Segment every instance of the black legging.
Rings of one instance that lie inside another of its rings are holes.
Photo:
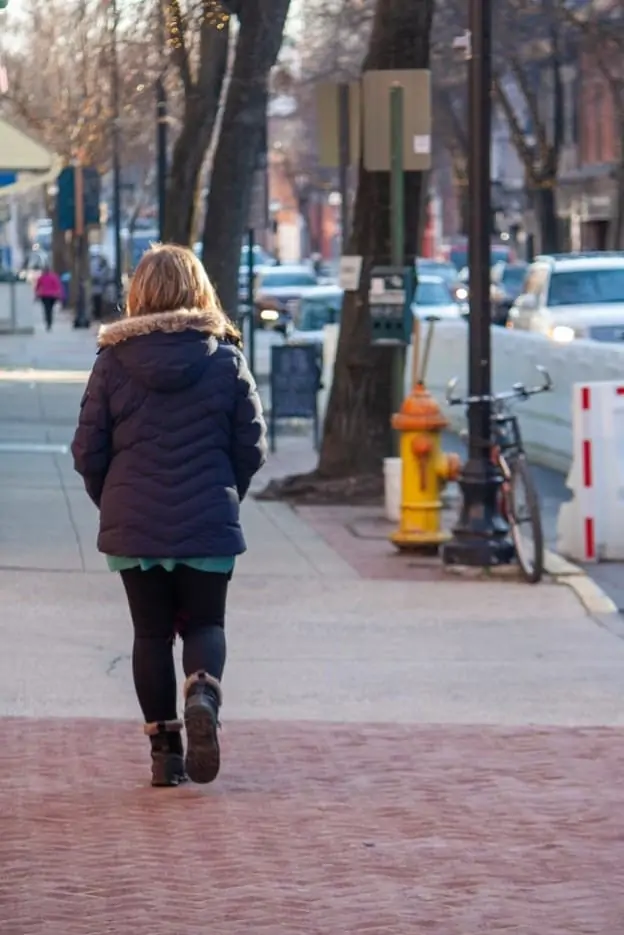
[[[177,690],[173,654],[174,637],[179,634],[183,641],[183,668],[187,676],[202,670],[221,681],[226,658],[225,611],[229,575],[199,571],[179,564],[171,573],[160,566],[146,572],[137,568],[121,572],[134,627],[134,640],[132,660],[134,684],[146,723],[175,720],[177,716]]]
[[[55,298],[43,296],[41,300],[43,306],[44,316],[44,321],[48,331],[52,328],[54,313],[54,307],[56,302]]]

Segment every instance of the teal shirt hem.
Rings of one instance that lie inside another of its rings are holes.
[[[213,557],[174,559],[159,558],[135,558],[112,556],[107,555],[106,559],[110,572],[119,572],[136,568],[146,571],[159,566],[170,572],[178,565],[184,565],[199,571],[213,573],[229,574],[234,570],[235,562],[235,557]]]

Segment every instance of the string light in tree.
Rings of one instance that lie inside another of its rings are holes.
[[[179,0],[169,0],[166,6],[166,23],[168,42],[171,48],[175,50],[182,48],[184,44],[184,35],[187,17],[182,13]],[[202,0],[201,9],[201,21],[219,30],[226,28],[230,20],[232,11],[227,9],[225,4],[218,0]]]

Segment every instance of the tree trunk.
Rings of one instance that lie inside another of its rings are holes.
[[[202,34],[199,70],[195,81],[186,76],[182,127],[174,145],[167,187],[164,241],[190,246],[195,233],[198,188],[205,156],[210,145],[218,113],[224,79],[227,71],[229,31],[204,23],[202,27]]]
[[[392,397],[392,348],[371,345],[368,294],[371,267],[390,263],[390,179],[388,173],[369,173],[361,165],[348,253],[365,257],[359,292],[345,294],[335,368],[325,425],[318,473],[321,478],[341,478],[380,474],[383,458],[388,454]],[[415,69],[427,68],[429,63],[429,43],[434,0],[378,0],[368,52],[363,70]],[[423,184],[423,174],[409,172],[405,180],[405,257],[408,264],[413,263],[418,247],[419,208]]]
[[[203,235],[203,261],[224,307],[233,318],[237,316],[238,280],[242,240],[248,222],[254,170],[264,136],[268,96],[268,78],[280,49],[289,0],[257,0],[242,7],[235,61],[227,96],[206,205]]]
[[[540,252],[545,253],[558,253],[560,248],[560,228],[556,208],[555,186],[554,179],[552,183],[547,183],[536,191],[535,196],[536,213],[540,232]]]

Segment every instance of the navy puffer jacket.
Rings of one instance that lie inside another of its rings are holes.
[[[266,429],[258,393],[241,351],[225,339],[225,319],[220,311],[181,310],[122,319],[100,329],[98,353],[81,406],[79,423],[72,446],[75,468],[83,477],[88,494],[100,510],[99,550],[107,555],[152,558],[182,558],[238,555],[246,549],[239,518],[239,505],[266,456]]]

